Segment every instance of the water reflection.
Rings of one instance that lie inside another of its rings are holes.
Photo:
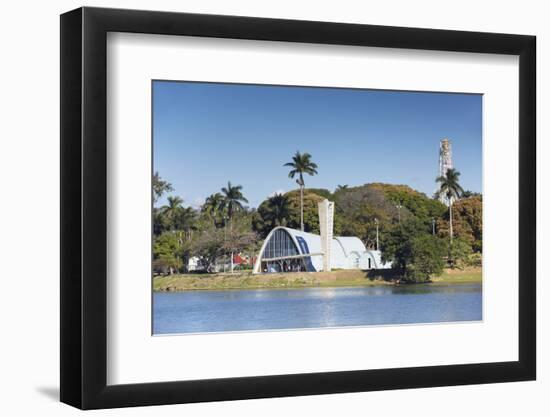
[[[193,291],[177,293],[155,293],[153,307],[154,334],[175,333],[310,328],[391,324],[428,323],[438,322],[482,320],[481,284],[467,285],[416,285],[352,288],[315,288],[284,290],[202,291]]]

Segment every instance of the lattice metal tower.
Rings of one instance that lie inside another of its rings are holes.
[[[453,168],[452,157],[452,150],[451,141],[446,138],[440,141],[439,158],[439,176],[445,176],[448,170]],[[448,205],[448,203],[445,197],[441,195],[440,201]]]
[[[439,168],[440,166],[439,175],[441,176],[445,176],[448,169],[453,169],[452,156],[452,152],[451,141],[445,138],[440,141],[439,160]]]

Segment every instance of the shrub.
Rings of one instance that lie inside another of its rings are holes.
[[[466,261],[466,265],[468,266],[475,267],[481,267],[482,265],[482,254],[477,252],[470,254]]]
[[[457,238],[453,240],[452,244],[449,244],[449,255],[448,255],[452,268],[457,268],[462,269],[468,262],[469,258],[472,253],[472,249],[469,243],[465,240],[461,238]]]

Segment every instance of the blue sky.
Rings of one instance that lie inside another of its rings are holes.
[[[288,168],[283,166],[297,150],[311,153],[313,161],[319,165],[317,176],[305,177],[306,187],[334,190],[339,183],[354,186],[374,182],[405,184],[431,196],[436,187],[435,178],[438,173],[439,140],[446,137],[452,140],[454,165],[461,173],[461,183],[464,189],[481,192],[482,182],[482,95],[426,93],[347,89],[153,81],[153,115],[154,169],[176,189],[173,193],[184,199],[184,205],[198,206],[209,195],[218,191],[230,181],[243,186],[243,193],[253,208],[275,192],[289,191],[296,188],[295,181],[288,178]]]

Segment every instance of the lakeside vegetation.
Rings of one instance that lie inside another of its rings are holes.
[[[193,290],[258,289],[281,289],[315,287],[355,287],[396,285],[399,277],[386,271],[375,271],[369,272],[357,270],[338,270],[329,272],[318,272],[310,273],[306,272],[278,273],[255,275],[249,272],[208,274],[179,274],[158,276],[153,279],[153,291],[158,292],[173,292]],[[482,272],[480,267],[470,267],[463,270],[447,269],[440,274],[431,278],[429,285],[454,284],[470,284],[482,282]]]
[[[278,282],[277,274],[264,279],[239,272],[228,278],[216,274],[222,263],[224,269],[229,259],[232,271],[234,255],[244,260],[239,269],[251,269],[254,258],[267,234],[276,226],[284,226],[319,234],[319,225],[317,204],[325,198],[335,202],[334,236],[357,236],[370,249],[377,249],[377,234],[383,262],[392,262],[394,268],[390,282],[413,283],[436,281],[446,267],[457,269],[481,267],[482,257],[482,195],[462,190],[459,182],[460,172],[450,168],[445,175],[436,178],[439,188],[436,194],[430,197],[405,185],[373,183],[356,186],[340,185],[334,190],[305,188],[304,175],[316,175],[319,168],[309,153],[295,152],[291,161],[281,166],[291,168],[287,176],[295,181],[299,189],[266,198],[257,208],[247,206],[248,201],[242,186],[229,182],[218,191],[209,195],[199,208],[185,207],[182,198],[172,195],[168,196],[165,205],[157,208],[156,204],[163,195],[173,192],[171,184],[155,173],[153,180],[154,207],[153,212],[153,268],[156,274],[166,276],[154,278],[154,284],[183,277],[190,289],[207,287],[210,279],[227,288]],[[306,286],[317,285],[308,275],[286,276],[280,280],[290,286]],[[189,274],[188,265],[191,258],[197,259],[197,266],[207,274]],[[173,288],[169,285],[159,284],[161,288]]]

